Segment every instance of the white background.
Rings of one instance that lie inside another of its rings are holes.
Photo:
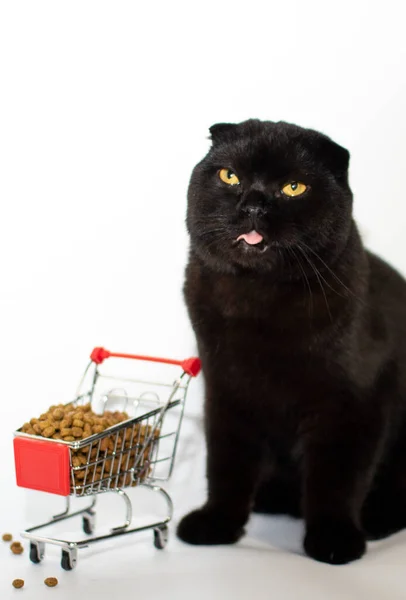
[[[15,489],[11,450],[12,430],[56,401],[70,399],[92,346],[104,345],[112,350],[185,357],[196,352],[181,293],[188,241],[184,225],[187,185],[191,170],[208,149],[208,127],[218,121],[238,121],[252,117],[293,122],[322,130],[351,151],[351,181],[355,196],[355,212],[367,244],[406,273],[404,232],[406,105],[406,43],[402,1],[343,1],[198,2],[11,1],[0,2],[0,274],[0,352],[2,404],[0,530],[21,528],[40,505],[52,514],[55,499]],[[143,543],[130,540],[112,552],[88,551],[85,567],[66,577],[57,593],[64,598],[79,590],[90,597],[153,591],[152,597],[244,598],[255,591],[257,598],[381,598],[404,598],[406,539],[404,533],[371,547],[369,555],[356,565],[337,569],[317,564],[286,550],[300,550],[301,526],[282,519],[254,520],[249,536],[235,549],[194,549],[173,541],[164,556],[145,551]],[[180,450],[181,467],[172,484],[178,515],[204,496],[202,439],[195,437],[195,459],[186,457],[184,443]],[[2,547],[1,598],[11,597],[10,575],[27,578],[26,598],[42,595],[41,577],[26,557],[11,558]],[[201,413],[201,382],[191,389],[189,415]]]

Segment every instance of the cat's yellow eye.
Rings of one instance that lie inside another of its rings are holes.
[[[234,172],[230,169],[224,168],[220,170],[218,174],[220,179],[225,183],[231,186],[238,185],[240,182],[238,178]]]
[[[287,196],[290,197],[294,197],[302,195],[307,189],[307,187],[305,184],[298,182],[292,182],[290,183],[285,185],[282,189],[282,193]]]

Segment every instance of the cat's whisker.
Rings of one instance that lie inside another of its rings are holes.
[[[309,306],[309,318],[312,318],[313,314],[313,296],[309,280],[304,269],[302,264],[299,258],[295,252],[293,247],[289,247],[291,248],[288,248],[292,253],[293,256],[299,266],[300,269],[304,277],[304,281],[306,281],[309,292],[310,303]]]
[[[316,269],[319,275],[322,279],[327,287],[333,292],[337,295],[342,298],[348,297],[344,295],[337,291],[328,281],[324,276],[320,269],[317,269],[316,265],[312,262],[312,266]],[[302,253],[305,253],[304,247],[303,249],[300,244],[296,245],[301,248]],[[306,254],[306,259],[310,260],[308,256]]]
[[[330,319],[331,323],[333,323],[333,320],[328,301],[327,296],[320,277],[320,274],[317,268],[310,259],[305,252],[303,248],[299,245],[297,247],[298,249],[302,254],[310,266],[315,274],[319,284],[325,300],[326,306]]]
[[[215,233],[220,233],[224,234],[226,231],[226,229],[224,228],[215,228],[217,229],[207,230],[203,232],[203,233],[198,236],[202,239],[203,239],[206,237],[210,236]]]
[[[366,305],[365,301],[357,296],[353,291],[349,288],[345,284],[327,264],[313,249],[302,241],[301,244],[303,246],[313,254],[324,266],[327,269],[340,285],[342,285],[344,289],[349,292],[352,296],[358,300],[363,304]]]

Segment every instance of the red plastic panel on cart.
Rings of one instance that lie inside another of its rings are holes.
[[[47,492],[64,496],[70,495],[70,451],[68,446],[61,444],[20,437],[14,438],[14,450],[17,485],[21,487]]]

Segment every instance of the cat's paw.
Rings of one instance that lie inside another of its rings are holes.
[[[204,507],[202,509],[196,510],[185,516],[178,525],[177,532],[178,537],[185,542],[196,545],[207,545],[230,544],[237,542],[244,532],[242,527],[232,522],[225,515]]]
[[[365,553],[366,547],[365,535],[350,521],[325,518],[308,526],[304,542],[304,547],[307,554],[316,560],[332,564],[345,564],[360,558]]]

